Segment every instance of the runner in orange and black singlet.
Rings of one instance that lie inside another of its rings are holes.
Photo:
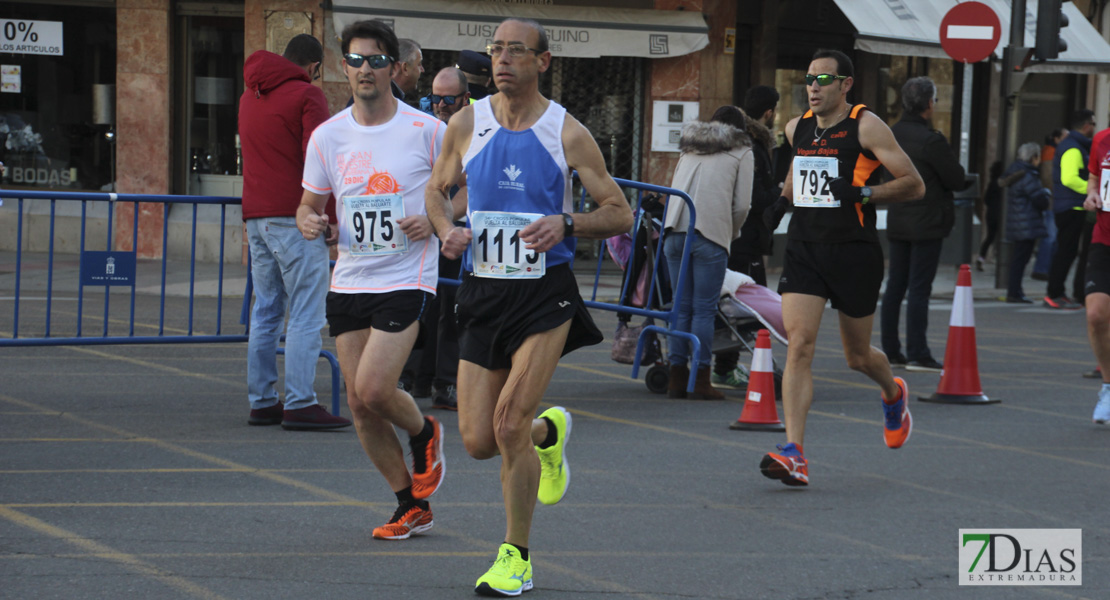
[[[862,186],[878,183],[875,173],[881,165],[873,154],[862,147],[859,141],[859,117],[868,108],[861,104],[851,106],[847,117],[824,131],[817,127],[817,120],[812,111],[807,111],[798,123],[792,141],[796,160],[811,157],[827,157],[836,159],[840,177],[850,176],[853,186]],[[879,242],[875,227],[876,215],[874,205],[867,204],[844,205],[832,210],[803,207],[796,202],[794,212],[789,225],[789,239],[816,242],[841,242],[854,241]],[[817,177],[807,177],[807,189],[815,181],[819,192],[827,186],[827,181],[816,171],[807,171],[806,175],[817,172]]]
[[[909,158],[901,148],[887,125],[863,106],[846,102],[854,82],[854,68],[848,55],[833,49],[815,52],[805,77],[809,112],[786,123],[785,131],[794,148],[791,170],[778,201],[764,215],[782,215],[787,204],[793,205],[779,287],[784,325],[789,339],[783,382],[783,412],[788,443],[765,455],[759,464],[762,475],[792,486],[809,485],[808,463],[804,457],[805,427],[814,394],[812,366],[820,326],[827,300],[838,313],[840,336],[847,365],[879,385],[884,417],[884,442],[889,449],[900,448],[909,439],[912,428],[906,383],[893,375],[885,354],[871,344],[873,318],[884,272],[883,256],[876,230],[876,213],[873,202],[888,203],[916,200],[924,194],[924,184]],[[881,163],[893,178],[882,184],[871,181]]]
[[[841,200],[833,195],[829,182],[840,177],[857,187],[877,183],[878,159],[860,144],[859,122],[867,107],[858,103],[846,108],[844,118],[825,129],[817,128],[817,119],[811,110],[802,116],[796,126],[792,140],[795,153],[790,176],[794,195],[794,211],[789,225],[784,266],[778,293],[804,293],[829,299],[833,307],[852,317],[863,317],[874,313],[884,273],[884,260],[876,229],[876,212],[873,204]]]

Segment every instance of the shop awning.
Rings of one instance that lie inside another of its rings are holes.
[[[333,19],[337,35],[351,22],[371,18],[391,22],[398,37],[415,39],[423,48],[446,50],[472,50],[484,52],[498,24],[507,17],[522,17],[537,20],[547,29],[551,52],[556,56],[575,57],[626,56],[653,58],[680,56],[700,50],[708,44],[708,28],[700,12],[561,6],[453,0],[334,0]]]
[[[879,54],[949,58],[940,46],[939,35],[940,23],[947,11],[957,4],[957,0],[934,0],[930,2],[892,2],[888,0],[835,0],[838,7],[858,31],[855,45],[857,49]],[[1110,71],[1110,45],[1072,2],[1064,2],[1063,9],[1069,20],[1069,25],[1061,31],[1069,49],[1054,60],[1032,63],[1026,71],[1031,72],[1081,73]],[[1001,23],[1001,39],[995,54],[1001,59],[1003,49],[1009,40],[1011,5],[1010,0],[978,0],[994,9]],[[1032,47],[1035,39],[1037,3],[1031,0],[1027,3],[1024,46]]]

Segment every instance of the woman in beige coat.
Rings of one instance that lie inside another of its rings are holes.
[[[754,159],[751,150],[751,140],[745,132],[746,115],[736,106],[721,106],[709,122],[691,122],[684,126],[679,146],[681,153],[670,187],[686,192],[692,198],[696,212],[688,275],[682,286],[677,322],[672,325],[676,330],[692,332],[701,342],[700,354],[695,360],[697,372],[695,388],[691,399],[723,399],[724,395],[710,384],[711,348],[715,319],[731,242],[738,238],[749,209],[753,182]],[[683,247],[690,232],[690,212],[681,198],[672,196],[668,199],[664,222],[664,249],[673,289],[679,291],[678,277]],[[685,389],[689,374],[690,343],[673,337],[669,347],[670,374],[669,398],[686,398]]]

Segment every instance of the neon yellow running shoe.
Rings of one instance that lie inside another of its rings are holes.
[[[504,542],[499,549],[498,555],[490,569],[476,581],[475,593],[483,596],[500,597],[514,597],[533,589],[532,576],[532,569],[529,561],[522,559],[518,550],[510,544]]]
[[[538,500],[544,504],[549,505],[557,504],[563,497],[569,485],[570,475],[569,465],[566,458],[566,447],[572,428],[572,419],[570,413],[562,407],[556,406],[541,413],[540,417],[549,419],[555,426],[557,431],[557,442],[545,450],[536,446],[541,465],[541,474],[538,491]]]

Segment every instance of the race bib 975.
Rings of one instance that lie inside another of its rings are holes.
[[[351,256],[378,256],[402,253],[408,251],[408,240],[395,221],[406,216],[402,194],[387,194],[343,197],[344,215],[343,226],[346,232],[347,250]]]

